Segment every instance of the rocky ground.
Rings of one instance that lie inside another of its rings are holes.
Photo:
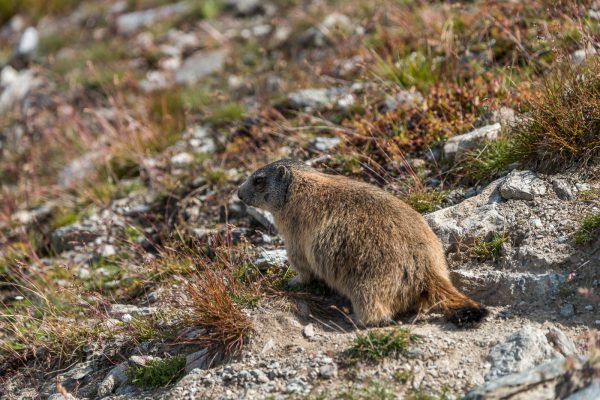
[[[600,4],[594,2],[404,2],[379,2],[213,0],[170,2],[161,0],[0,2],[0,388],[2,399],[138,398],[451,399],[600,399],[600,301],[600,94],[598,46]],[[320,283],[300,288],[286,284],[293,274],[269,213],[243,205],[234,192],[254,168],[283,157],[297,158],[328,173],[348,175],[385,188],[421,212],[444,243],[454,282],[461,290],[490,308],[490,316],[479,326],[460,330],[437,315],[402,315],[389,327],[367,328],[353,325],[350,304]]]

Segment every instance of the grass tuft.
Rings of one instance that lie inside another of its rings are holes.
[[[578,245],[584,245],[600,236],[600,213],[596,213],[586,217],[581,221],[580,226],[578,230],[575,235],[575,243]]]
[[[187,288],[187,293],[190,300],[192,309],[189,318],[190,322],[206,327],[209,331],[206,335],[194,339],[209,348],[211,352],[217,356],[225,358],[237,354],[246,342],[249,335],[253,328],[250,320],[237,306],[230,295],[231,289],[225,282],[232,282],[234,278],[230,275],[229,279],[222,275],[210,270],[206,270],[202,274],[188,281]]]
[[[394,328],[390,329],[383,329],[371,330],[365,334],[357,334],[353,344],[347,352],[346,363],[351,364],[361,361],[373,363],[377,363],[390,356],[397,356],[406,354],[410,344],[417,340],[417,336],[411,334],[408,330],[401,328]]]
[[[184,376],[186,361],[185,356],[176,356],[163,359],[150,361],[144,366],[132,366],[127,370],[127,374],[132,383],[137,386],[146,387],[158,387],[167,385],[175,382]]]
[[[508,236],[504,233],[500,234],[496,233],[490,240],[481,240],[477,241],[471,249],[471,253],[473,257],[481,261],[489,260],[491,259],[495,260],[500,256],[503,244],[508,240]]]
[[[434,190],[428,190],[416,191],[409,194],[407,199],[407,203],[417,211],[423,214],[431,212],[436,210],[441,203],[443,202],[447,195],[447,192],[445,191],[433,189]]]

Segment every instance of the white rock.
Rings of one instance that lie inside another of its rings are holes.
[[[546,194],[547,188],[546,183],[542,180],[538,178],[536,174],[531,171],[523,171],[513,170],[506,178],[500,188],[500,192],[503,198],[507,199],[528,200],[532,200],[536,197]]]
[[[489,381],[507,375],[521,372],[539,365],[557,357],[562,357],[549,343],[545,334],[542,330],[528,325],[524,327],[507,338],[504,342],[497,345],[491,350],[488,356],[488,360],[491,364],[490,369],[486,375],[484,380]]]
[[[36,53],[39,45],[39,35],[37,29],[34,27],[28,27],[24,32],[21,37],[17,49],[17,53],[23,56],[30,57]]]
[[[215,72],[219,71],[223,68],[227,55],[227,51],[223,49],[216,49],[218,50],[204,51],[198,51],[186,59],[181,67],[176,71],[175,78],[176,83],[181,84],[191,85]]]
[[[183,1],[173,4],[169,4],[164,6],[130,13],[121,15],[116,19],[116,26],[118,34],[130,34],[145,26],[149,26],[159,21],[164,20],[176,15],[180,15],[186,13],[189,9],[189,5],[187,1]]]
[[[501,125],[498,123],[495,124],[484,126],[467,133],[453,137],[446,141],[443,148],[445,157],[450,160],[460,158],[466,151],[474,148],[483,141],[489,141],[497,139],[501,131]]]
[[[191,165],[194,161],[194,156],[186,152],[181,152],[170,158],[171,167],[179,169],[186,168]]]

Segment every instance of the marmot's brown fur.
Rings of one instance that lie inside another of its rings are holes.
[[[441,312],[458,325],[479,322],[487,313],[484,307],[458,291],[451,282],[442,245],[422,216],[396,197],[374,186],[344,177],[324,174],[295,161],[281,160],[258,169],[238,190],[239,198],[247,204],[268,210],[273,214],[276,228],[283,237],[291,266],[297,271],[300,283],[320,278],[332,288],[351,300],[355,315],[363,323],[369,325],[388,321],[399,313],[433,310]]]

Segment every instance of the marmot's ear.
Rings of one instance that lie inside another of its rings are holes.
[[[282,180],[288,177],[290,173],[289,169],[285,166],[283,165],[281,165],[277,167],[277,178],[281,180]]]

